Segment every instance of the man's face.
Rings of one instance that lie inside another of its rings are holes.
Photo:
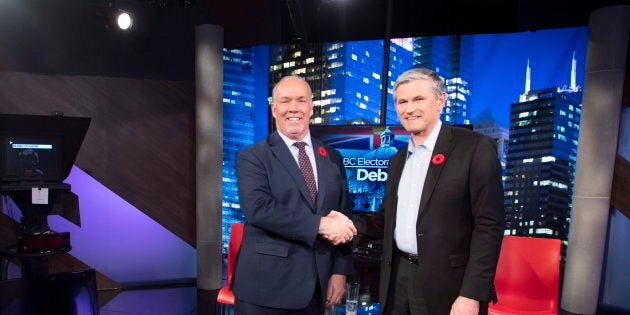
[[[300,141],[308,134],[309,126],[309,120],[312,114],[313,106],[310,90],[306,82],[295,78],[288,78],[282,80],[276,87],[276,91],[272,105],[272,113],[276,123],[276,127],[281,133],[294,140]]]
[[[398,86],[394,94],[396,112],[401,123],[406,130],[414,135],[418,135],[424,137],[430,133],[439,120],[442,108],[444,107],[446,95],[443,93],[438,98],[433,91],[431,80],[414,80]]]

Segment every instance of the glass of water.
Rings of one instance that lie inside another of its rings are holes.
[[[346,285],[345,298],[346,296],[345,309],[347,315],[356,315],[358,306],[359,288],[359,283],[355,282],[348,282]]]

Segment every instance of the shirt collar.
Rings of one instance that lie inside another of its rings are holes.
[[[410,138],[408,144],[408,150],[409,154],[413,153],[416,149],[418,146],[422,146],[426,147],[432,153],[435,146],[442,124],[441,120],[438,120],[438,121],[424,143],[418,144],[414,147],[414,144],[410,136]]]
[[[298,141],[292,139],[284,135],[282,132],[278,131],[278,134],[288,147],[293,147],[293,144],[297,142],[304,142],[309,146],[312,148],[312,142],[310,134],[310,130],[307,134],[302,140]]]

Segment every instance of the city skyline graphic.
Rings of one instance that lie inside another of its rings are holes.
[[[506,229],[506,234],[523,234],[566,239],[570,217],[570,204],[575,155],[577,151],[577,139],[588,31],[586,26],[519,33],[443,36],[395,39],[391,41],[387,74],[381,73],[384,53],[384,40],[327,43],[267,45],[224,51],[224,135],[223,220],[225,245],[230,222],[245,221],[238,200],[234,162],[237,153],[246,146],[265,137],[274,127],[268,114],[269,96],[274,83],[284,75],[295,74],[305,77],[313,88],[315,111],[311,124],[348,129],[349,125],[394,126],[399,125],[392,105],[391,87],[397,76],[409,68],[421,66],[431,68],[444,78],[448,101],[441,118],[446,124],[471,125],[476,130],[495,138],[499,147],[498,157],[506,170],[505,181],[511,177],[532,176],[530,160],[540,164],[539,169],[559,167],[548,163],[563,161],[562,168],[570,178],[537,178],[535,187],[530,182],[528,191],[511,190],[512,194],[544,194],[552,188],[554,197],[562,195],[567,204],[553,209],[564,213],[555,217],[553,227],[538,226],[550,222],[545,216],[510,212],[512,229]],[[523,150],[523,144],[532,141],[548,143],[546,151]],[[387,87],[387,118],[381,121],[383,84]],[[535,139],[512,136],[514,131],[535,133]],[[544,206],[527,211],[546,211]],[[573,102],[560,102],[568,96]],[[571,108],[571,119],[564,119]],[[536,116],[544,111],[548,118]],[[545,202],[545,196],[539,196],[537,200]],[[524,107],[518,104],[535,104]],[[378,206],[370,204],[370,210]],[[538,127],[529,130],[529,125]],[[518,208],[506,205],[510,209]]]

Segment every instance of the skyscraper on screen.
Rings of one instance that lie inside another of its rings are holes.
[[[351,124],[380,124],[381,94],[383,79],[381,74],[383,69],[383,40],[372,40],[370,41],[334,42],[319,44],[304,44],[274,45],[271,49],[271,85],[285,75],[296,74],[304,77],[309,83],[313,91],[314,113],[311,123],[336,125]],[[390,47],[390,60],[394,60],[399,64],[406,64],[410,68],[412,57],[410,44],[402,45],[406,40],[396,40]],[[392,106],[388,106],[388,123],[396,123],[396,115]],[[399,67],[391,71],[396,75],[407,69]]]
[[[447,103],[442,113],[441,120],[448,124],[470,124],[471,122],[469,103],[471,93],[468,86],[469,81],[472,77],[473,65],[473,55],[472,55],[474,40],[472,36],[443,36],[417,37],[413,38],[413,67],[422,67],[429,68],[433,70],[445,80],[445,91],[447,95]]]
[[[268,72],[268,51],[266,47],[224,50],[223,75],[223,157],[222,180],[222,215],[223,221],[222,226],[223,244],[227,245],[230,223],[235,222],[242,222],[244,218],[240,205],[237,188],[236,167],[235,162],[237,153],[245,147],[253,143],[266,129],[260,130],[260,125],[267,125],[266,112],[266,91]]]
[[[582,89],[575,84],[575,65],[572,70],[570,86],[541,89],[533,91],[529,90],[530,85],[529,76],[531,70],[528,64],[525,89],[518,102],[511,105],[510,116],[510,137],[505,178],[506,234],[528,236],[558,238],[566,242],[568,238],[574,177],[581,111]]]

